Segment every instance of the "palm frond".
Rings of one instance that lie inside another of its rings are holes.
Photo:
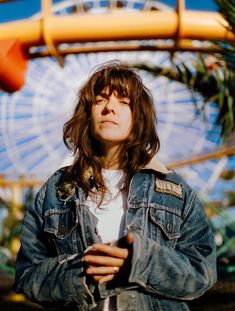
[[[235,106],[234,102],[235,94],[235,74],[231,71],[227,70],[226,64],[219,59],[212,57],[213,61],[208,61],[208,56],[204,57],[203,55],[199,54],[197,59],[191,67],[187,66],[184,62],[175,66],[173,62],[171,67],[150,66],[146,64],[139,64],[135,67],[148,72],[155,76],[163,76],[168,78],[168,79],[182,83],[188,87],[193,92],[197,92],[203,96],[204,100],[204,104],[203,109],[208,102],[214,102],[217,104],[219,111],[218,116],[216,121],[216,125],[221,125],[222,129],[222,137],[225,141],[229,139],[235,128]]]
[[[207,70],[203,61],[200,56],[199,62],[195,64],[193,70],[183,63],[182,64],[166,68],[166,67],[155,66],[153,67],[146,64],[140,64],[136,65],[137,68],[148,72],[155,76],[163,76],[171,80],[183,83],[190,89],[199,93],[204,97],[206,101],[210,101],[219,91],[219,78],[216,74],[212,73]]]
[[[235,32],[235,0],[214,0],[217,5],[218,5],[219,9],[219,11],[224,17],[229,24],[230,29],[234,32]]]

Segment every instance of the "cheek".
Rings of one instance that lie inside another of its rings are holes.
[[[126,137],[127,138],[131,135],[133,127],[133,119],[132,114],[126,114],[124,118],[123,116],[123,131],[124,131],[123,133]]]
[[[133,132],[134,125],[135,121],[134,121],[135,119],[132,112],[130,112],[130,113],[127,120],[126,119],[126,124],[128,128],[128,136],[132,136],[133,135],[132,131]]]
[[[126,119],[126,123],[128,126],[129,130],[131,130],[133,126],[133,117],[132,112],[130,112],[127,117]]]

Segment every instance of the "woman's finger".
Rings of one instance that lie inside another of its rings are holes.
[[[104,266],[101,266],[97,267],[89,267],[86,269],[86,273],[89,275],[109,275],[114,274],[118,272],[120,268],[116,266],[112,267],[114,266],[108,267]]]
[[[126,237],[126,241],[128,245],[132,245],[134,240],[134,236],[133,231],[132,233],[131,231],[127,233]]]
[[[93,244],[92,247],[92,251],[101,252],[112,257],[115,257],[125,259],[128,257],[129,251],[127,248],[121,248],[116,246],[104,244]]]
[[[102,284],[109,281],[113,280],[115,276],[115,274],[111,274],[113,275],[107,275],[99,279],[98,282],[100,284]]]
[[[101,283],[100,282],[101,279],[102,283],[112,280],[115,276],[114,274],[109,274],[111,275],[105,275],[107,276],[101,275],[93,275],[91,276],[95,282]]]
[[[91,255],[88,254],[83,257],[83,262],[90,264],[102,266],[117,266],[119,267],[123,265],[124,259],[109,256]]]
[[[97,282],[102,278],[105,276],[101,275],[92,275],[91,277]]]

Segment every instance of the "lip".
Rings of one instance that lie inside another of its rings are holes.
[[[112,124],[117,125],[117,124],[114,120],[106,119],[104,120],[103,121],[102,119],[101,124],[107,124],[105,123],[109,124]]]

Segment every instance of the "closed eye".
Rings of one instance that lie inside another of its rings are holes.
[[[96,97],[96,104],[100,104],[108,102],[106,101],[108,100],[102,97],[98,97],[97,99]]]
[[[130,100],[128,99],[121,99],[120,102],[121,103],[125,105],[130,105]]]

